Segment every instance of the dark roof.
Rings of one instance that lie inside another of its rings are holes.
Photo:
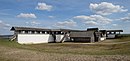
[[[89,28],[86,30],[77,30],[65,29],[49,29],[41,28],[37,28],[25,27],[13,27],[12,26],[11,31],[16,31],[14,30],[18,31],[16,30],[20,31],[18,30],[31,31],[58,31],[71,32],[83,32],[94,31],[98,31],[98,28]],[[105,30],[108,32],[123,32],[123,30]],[[99,30],[102,31],[104,30]]]
[[[108,32],[123,32],[123,30],[105,30]]]
[[[106,34],[106,30],[100,30],[98,31],[102,33],[102,34]]]
[[[12,27],[11,29],[12,31],[17,30],[25,30],[30,31],[28,30],[40,31],[50,31],[50,29],[37,28],[25,27]]]
[[[96,28],[87,28],[87,31],[98,31],[100,29]]]
[[[101,32],[106,32],[106,30],[98,30]]]
[[[67,32],[72,30],[69,29],[51,29],[51,31],[62,31]]]
[[[68,36],[73,37],[90,37],[94,36],[94,31],[88,31],[84,32],[80,31],[82,32],[77,31],[79,32],[70,32],[70,35]]]
[[[66,29],[51,29],[39,28],[26,27],[13,27],[9,30],[13,31],[17,30],[16,31],[22,30],[27,31],[62,31],[66,32],[70,31],[74,31],[74,30]],[[77,30],[75,30],[75,31],[76,31]]]
[[[57,31],[70,32],[76,32],[74,31],[78,32],[76,31],[81,32],[82,31],[83,32],[88,30],[77,30],[65,29],[49,29],[41,28],[37,28],[25,27],[13,27],[12,26],[11,31],[15,31],[15,30],[17,31],[21,30],[28,31]]]

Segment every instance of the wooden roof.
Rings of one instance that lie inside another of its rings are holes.
[[[90,37],[94,36],[94,31],[89,31],[81,32],[83,31],[79,32],[80,31],[76,32],[70,32],[70,37]]]
[[[106,30],[106,32],[123,32],[123,30]]]
[[[92,32],[97,31],[98,31],[98,28],[89,28],[86,30],[77,30],[65,29],[49,29],[41,28],[37,28],[25,27],[13,27],[12,26],[11,31],[17,31],[21,30],[28,31],[57,31],[70,32],[86,32],[90,33],[87,31],[91,31],[89,32],[94,31]],[[104,30],[107,32],[123,32],[123,30]],[[102,31],[101,29],[100,31]]]
[[[59,31],[68,32],[72,32],[76,31],[81,32],[82,31],[83,32],[88,30],[77,30],[65,29],[49,29],[41,28],[37,28],[25,27],[13,27],[9,30],[13,31],[17,31],[21,30],[26,31]]]
[[[21,31],[19,30],[26,31],[61,31],[66,32],[75,31],[79,31],[81,30],[77,30],[65,29],[49,29],[41,28],[37,28],[25,27],[13,27],[9,30],[14,31]]]
[[[26,30],[24,31],[28,30],[27,31],[33,30],[31,31],[50,31],[50,29],[37,28],[25,27],[13,27],[12,26],[11,31],[17,30],[15,31],[20,30]]]
[[[87,28],[87,31],[98,31],[100,29],[96,28]]]

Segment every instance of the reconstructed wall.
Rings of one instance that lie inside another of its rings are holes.
[[[56,42],[60,42],[61,40],[64,36],[65,35],[56,35]]]
[[[18,37],[18,43],[23,44],[32,44],[43,43],[54,42],[54,40],[52,36],[53,35],[45,34],[18,34],[17,39]]]
[[[106,36],[108,37],[106,38],[115,38],[115,34],[110,34]]]

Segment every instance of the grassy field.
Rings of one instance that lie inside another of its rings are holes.
[[[67,42],[63,43],[46,43],[42,44],[28,45],[23,45],[16,43],[18,42],[12,41],[8,41],[8,39],[0,39],[0,61],[130,61],[130,37],[122,37],[124,38],[116,39],[112,39],[101,42],[97,42],[92,44],[90,43],[71,43]],[[121,42],[126,42],[124,43],[119,43]],[[117,44],[114,44],[115,43]]]

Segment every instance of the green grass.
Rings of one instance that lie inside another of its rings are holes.
[[[10,48],[21,49],[33,51],[43,52],[50,53],[65,54],[69,54],[84,55],[130,55],[130,42],[123,44],[100,44],[102,43],[98,44],[99,43],[93,44],[88,44],[90,45],[86,44],[81,44],[83,43],[79,44],[75,44],[71,43],[73,44],[69,43],[70,44],[64,43],[45,43],[41,44],[27,45],[23,45],[16,43],[18,42],[12,41],[8,41],[8,39],[0,39],[0,46],[2,46],[6,48],[6,47]],[[119,41],[120,42],[122,41],[123,43],[124,38],[122,39],[118,39],[112,41],[117,42]]]
[[[104,41],[102,42],[105,43],[115,43],[122,42],[126,42],[130,41],[130,37],[121,37],[123,38],[115,39],[107,39]],[[99,43],[101,43],[100,41]]]
[[[130,58],[130,42],[126,43],[118,44],[110,44],[113,43],[124,42],[124,40],[127,41],[129,41],[130,39],[124,38],[120,38],[122,39],[110,39],[113,41],[107,42],[101,42],[93,44],[71,43],[45,43],[41,44],[25,45],[19,44],[15,41],[10,41],[7,39],[0,39],[0,61],[107,61],[105,60],[110,61],[128,61],[130,60],[129,56]],[[104,43],[110,43],[108,44],[102,44]]]

